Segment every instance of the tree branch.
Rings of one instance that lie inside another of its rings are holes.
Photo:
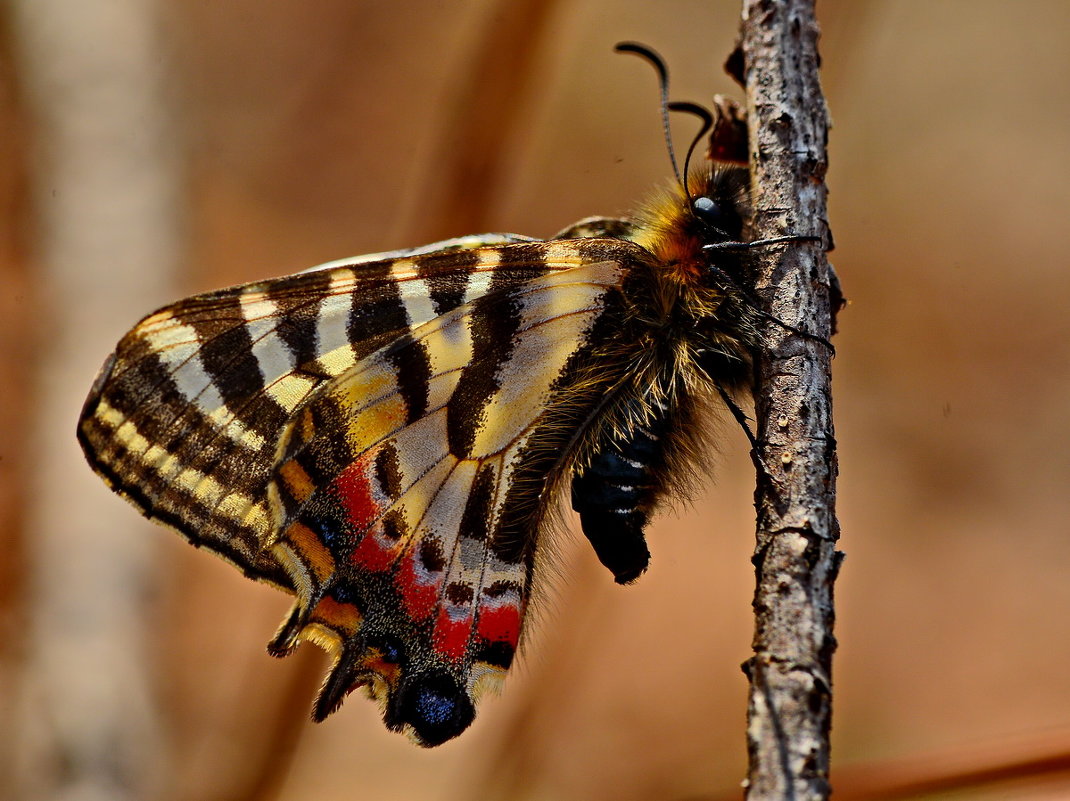
[[[768,312],[786,325],[766,325],[766,347],[756,363],[757,457],[771,472],[759,470],[756,494],[757,527],[754,655],[742,666],[750,679],[747,799],[827,799],[830,789],[828,781],[833,639],[833,584],[842,556],[835,547],[839,532],[834,510],[837,467],[831,405],[830,372],[832,351],[826,340],[831,336],[839,291],[830,291],[830,269],[821,243],[796,243],[763,251],[757,288]],[[812,0],[744,0],[740,52],[728,65],[743,73],[750,131],[749,152],[754,200],[754,238],[770,238],[789,234],[818,235],[828,244],[825,176],[828,117],[818,78],[817,29]]]

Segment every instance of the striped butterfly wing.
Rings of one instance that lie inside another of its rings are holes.
[[[88,461],[107,483],[150,517],[175,528],[195,545],[208,548],[255,578],[292,590],[290,578],[263,547],[272,529],[265,495],[279,438],[292,412],[320,384],[341,373],[385,342],[486,289],[495,266],[478,264],[472,248],[524,239],[513,235],[487,235],[448,241],[411,251],[377,254],[333,263],[296,275],[221,290],[187,298],[148,316],[125,335],[101,371],[85,403],[77,432]],[[502,272],[497,280],[524,279]]]
[[[608,240],[571,240],[428,252],[324,269],[191,298],[149,316],[123,339],[89,395],[79,436],[93,467],[147,515],[159,519],[258,578],[295,592],[295,607],[269,647],[284,655],[301,639],[311,639],[335,654],[335,663],[316,704],[315,717],[325,717],[358,685],[379,701],[387,724],[425,745],[437,745],[468,727],[479,694],[502,676],[513,658],[530,590],[536,542],[556,479],[569,467],[578,434],[614,378],[594,357],[636,247]]]

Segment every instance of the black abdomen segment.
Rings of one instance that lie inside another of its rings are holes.
[[[667,409],[662,407],[659,416],[646,425],[606,442],[583,471],[574,474],[572,482],[572,507],[579,513],[584,534],[589,539],[600,561],[613,572],[616,582],[623,584],[633,581],[647,568],[650,556],[643,531],[657,491],[653,475],[664,463],[664,437],[669,427]]]

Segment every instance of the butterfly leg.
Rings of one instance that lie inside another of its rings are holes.
[[[775,485],[780,486],[781,482],[777,480],[761,456],[761,450],[759,441],[749,425],[749,419],[744,412],[726,391],[722,385],[718,384],[717,389],[723,401],[747,436],[751,446],[751,458],[756,468],[764,479]]]

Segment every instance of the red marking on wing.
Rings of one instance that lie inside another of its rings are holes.
[[[370,479],[372,461],[376,451],[370,451],[342,471],[334,481],[332,487],[343,506],[351,528],[361,539],[350,555],[350,563],[371,571],[382,571],[390,567],[395,557],[393,543],[382,540],[380,527],[377,523],[386,507],[385,500],[378,499]]]
[[[402,560],[395,578],[395,584],[401,594],[406,613],[414,620],[423,620],[433,612],[438,598],[441,576],[438,581],[427,576],[425,571],[421,571],[417,565],[417,556],[415,550],[409,550]]]
[[[382,506],[375,497],[369,480],[370,462],[374,454],[367,454],[363,458],[346,467],[333,482],[333,488],[342,502],[352,526],[358,532],[366,530],[381,514]]]
[[[472,630],[473,622],[471,615],[467,613],[463,618],[455,619],[450,616],[447,609],[443,608],[439,611],[432,640],[435,650],[444,656],[455,661],[461,660],[465,655]]]
[[[505,642],[514,648],[518,645],[521,623],[521,614],[519,609],[510,605],[483,607],[480,612],[477,625],[477,633],[482,639],[492,642]]]
[[[394,561],[395,553],[392,544],[384,543],[377,535],[379,527],[374,527],[365,532],[359,543],[350,556],[350,560],[353,564],[371,571],[382,571],[388,569]]]

